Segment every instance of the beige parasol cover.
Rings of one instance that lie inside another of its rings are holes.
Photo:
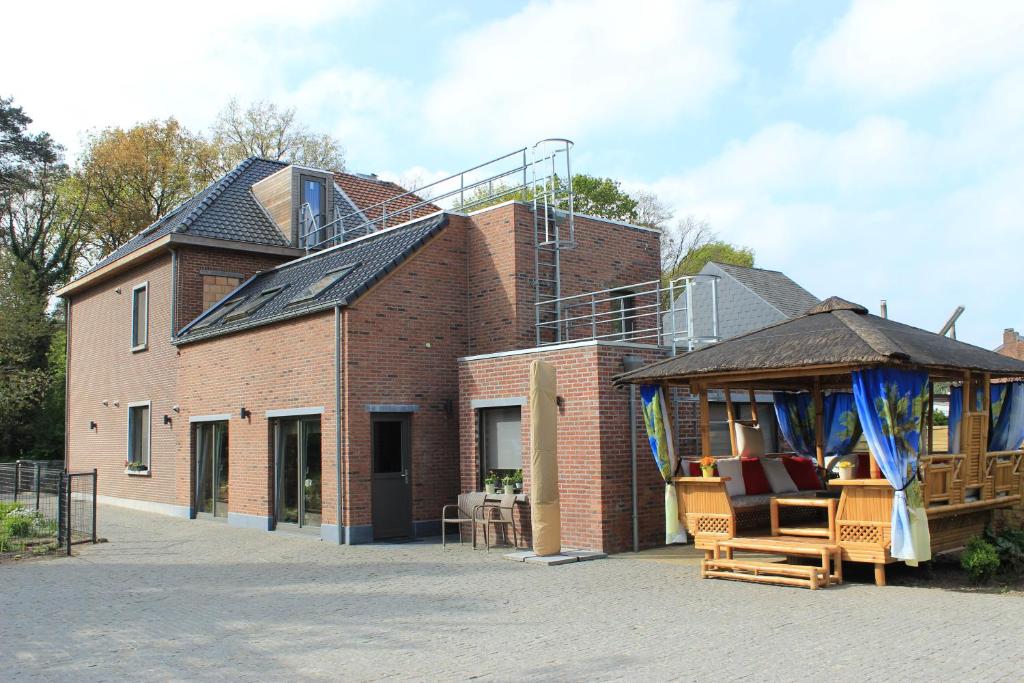
[[[560,508],[558,486],[557,445],[557,432],[556,373],[553,365],[536,359],[531,363],[529,394],[531,462],[530,498],[534,552],[541,556],[556,555],[560,553]]]

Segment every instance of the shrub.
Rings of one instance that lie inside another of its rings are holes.
[[[0,520],[2,520],[14,511],[22,509],[23,507],[22,503],[12,502],[7,503],[0,503]]]
[[[988,581],[1000,567],[1000,557],[996,547],[983,538],[979,536],[971,538],[961,556],[961,566],[971,577],[976,582]]]
[[[36,518],[35,513],[21,510],[15,510],[10,513],[0,521],[0,527],[2,527],[8,537],[22,537],[31,535],[33,532],[33,523]]]
[[[1007,528],[997,534],[990,528],[986,534],[986,539],[997,549],[1003,571],[1016,575],[1024,574],[1024,529]]]

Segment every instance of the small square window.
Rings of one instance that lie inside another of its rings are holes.
[[[132,291],[132,312],[131,345],[132,351],[144,350],[147,346],[148,340],[148,283],[143,283],[135,286]]]
[[[148,474],[150,469],[150,449],[151,443],[150,402],[128,404],[128,443],[126,463],[126,471],[130,474]]]
[[[287,286],[282,284],[281,286],[271,287],[264,290],[259,294],[243,305],[234,309],[223,317],[224,322],[230,322],[251,316],[275,297]]]

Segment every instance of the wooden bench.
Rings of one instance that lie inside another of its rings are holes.
[[[806,587],[815,590],[819,587],[842,583],[842,560],[839,546],[827,540],[815,541],[797,537],[769,536],[765,537],[745,537],[716,541],[712,550],[712,557],[702,560],[701,573],[702,578],[721,578]],[[765,554],[821,558],[821,565],[817,566],[734,558],[734,551],[753,552]]]

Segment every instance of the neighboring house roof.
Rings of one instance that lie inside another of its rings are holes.
[[[250,186],[289,164],[281,162],[252,157],[243,161],[235,168],[146,228],[109,254],[77,279],[85,276],[171,233],[187,233],[195,236],[281,247],[290,246],[252,194]]]
[[[716,262],[709,262],[708,266],[714,266],[737,281],[782,314],[789,318],[800,316],[820,300],[780,271],[751,268]]]
[[[409,192],[395,183],[378,179],[375,175],[340,173],[334,173],[334,180],[342,190],[366,215],[371,221],[381,218],[383,208],[390,214],[396,211],[413,207],[424,202],[420,197]],[[400,221],[429,215],[441,209],[429,202],[411,211],[411,215],[401,216]],[[384,207],[379,206],[387,200],[395,200]]]
[[[183,329],[176,339],[176,343],[185,343],[255,327],[350,303],[408,258],[447,224],[447,216],[440,214],[399,227],[376,232],[257,274]],[[267,296],[264,304],[248,316],[237,320],[230,320],[232,312],[241,311],[274,288],[281,288],[275,296]],[[315,296],[299,303],[292,303],[303,293],[325,281],[330,283]],[[328,276],[351,268],[333,283]]]
[[[869,314],[865,307],[833,297],[808,310],[805,314],[725,341],[656,363],[616,378],[617,382],[641,383],[672,378],[682,379],[733,372],[795,369],[807,367],[834,367],[879,365],[947,368],[988,372],[1009,376],[1024,374],[1024,362],[928,331]]]

